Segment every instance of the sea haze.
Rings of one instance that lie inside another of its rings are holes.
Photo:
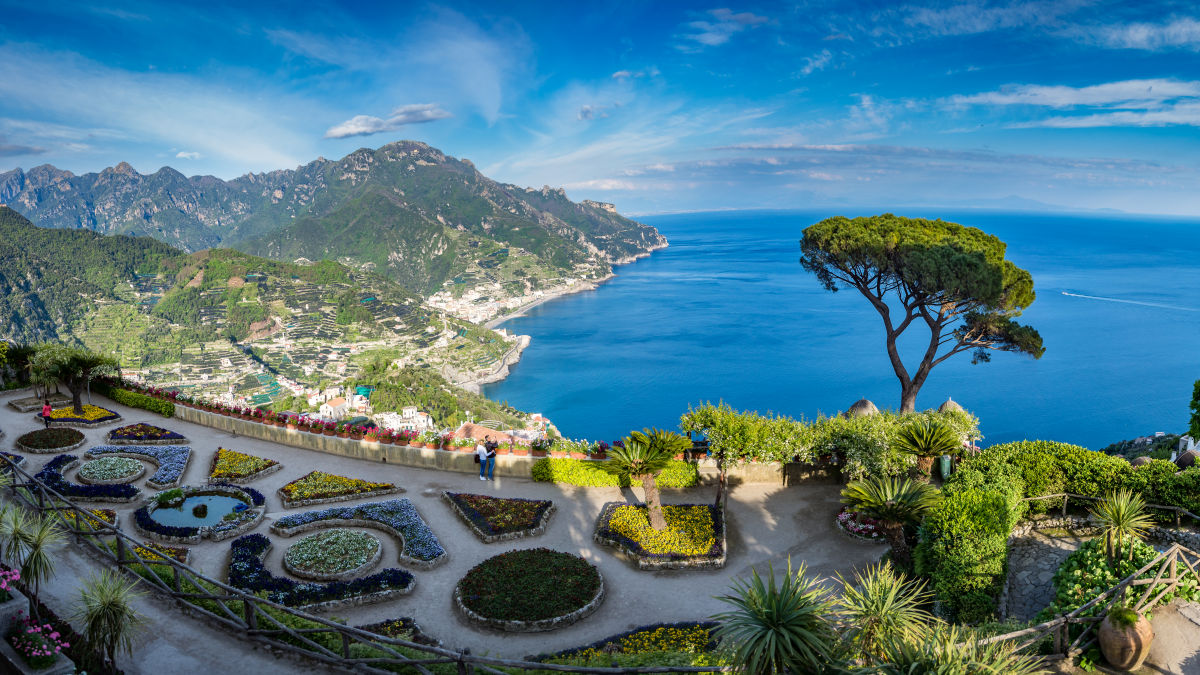
[[[801,230],[834,212],[733,212],[644,217],[670,240],[670,247],[617,270],[617,277],[596,290],[553,300],[504,325],[534,340],[508,379],[485,387],[484,394],[522,409],[542,412],[570,437],[612,440],[643,426],[674,428],[690,404],[722,400],[737,408],[807,417],[836,413],[865,395],[881,407],[898,407],[900,389],[886,356],[881,319],[856,291],[827,292],[798,264]],[[1066,441],[1096,448],[1118,440],[1158,432],[1178,433],[1186,428],[1192,387],[1200,370],[1200,222],[1143,217],[947,211],[926,209],[900,215],[945,219],[980,228],[1008,242],[1008,258],[1033,273],[1038,298],[1020,320],[1039,329],[1048,350],[1042,360],[996,352],[991,363],[972,365],[966,353],[937,366],[919,395],[918,408],[936,407],[949,396],[980,417],[985,445],[1028,438]],[[928,333],[902,344],[912,370]]]

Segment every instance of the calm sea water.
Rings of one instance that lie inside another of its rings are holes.
[[[690,404],[722,400],[737,408],[808,417],[836,413],[865,396],[881,407],[899,407],[899,385],[886,357],[881,320],[864,298],[852,291],[828,293],[798,264],[801,229],[833,212],[745,212],[648,217],[642,220],[660,229],[672,245],[642,261],[618,268],[617,277],[593,291],[553,300],[504,325],[534,340],[508,379],[484,388],[486,396],[547,415],[569,437],[611,440],[646,425],[673,429]],[[919,396],[918,407],[935,407],[950,396],[980,417],[986,444],[1023,439],[1054,439],[1094,447],[1158,431],[1177,433],[1186,428],[1192,384],[1200,375],[1200,222],[1137,217],[1096,217],[926,210],[906,216],[940,217],[980,228],[1008,242],[1008,258],[1033,273],[1038,298],[1021,320],[1039,329],[1048,350],[1042,360],[996,352],[991,363],[971,365],[968,353],[936,366]],[[907,345],[911,370],[926,336]]]

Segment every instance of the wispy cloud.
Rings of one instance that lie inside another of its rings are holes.
[[[1200,96],[1200,81],[1183,81],[1167,79],[1142,79],[1121,81],[1081,87],[1034,85],[1010,85],[995,91],[971,95],[951,97],[948,101],[954,105],[1024,105],[1063,108],[1082,106],[1100,106],[1141,107],[1173,100]]]
[[[177,158],[191,160],[197,160],[202,158],[203,156],[201,153],[192,151],[178,151],[175,156]]]
[[[1181,49],[1200,50],[1200,21],[1188,16],[1163,23],[1132,23],[1109,25],[1096,28],[1091,27],[1074,31],[1077,37],[1091,43],[1113,48],[1149,50]]]
[[[20,144],[14,144],[6,142],[4,138],[0,136],[0,157],[5,157],[44,154],[45,149],[40,147]]]
[[[734,12],[726,7],[707,11],[707,18],[686,23],[680,38],[688,42],[678,45],[679,50],[693,51],[706,47],[711,47],[725,44],[736,34],[766,23],[768,18],[749,12]]]
[[[1129,111],[1118,111],[1076,116],[1060,116],[1010,125],[1016,128],[1044,127],[1055,128],[1137,127],[1200,126],[1200,102],[1189,102],[1169,106],[1155,110]]]
[[[905,24],[937,36],[968,35],[1022,27],[1051,25],[1088,4],[1087,0],[1039,0],[1028,2],[1008,2],[994,3],[977,0],[934,7],[905,7],[900,10]]]
[[[434,103],[426,104],[410,104],[397,107],[385,118],[363,115],[358,115],[332,127],[325,132],[324,138],[343,138],[355,136],[363,136],[397,130],[406,125],[427,123],[453,116]]]
[[[831,50],[825,49],[812,56],[804,58],[805,64],[800,71],[802,75],[807,76],[814,72],[822,70],[828,66],[832,61],[833,56]]]

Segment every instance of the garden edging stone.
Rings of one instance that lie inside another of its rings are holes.
[[[484,532],[477,526],[451,497],[449,491],[442,491],[442,497],[460,518],[483,543],[494,543],[536,536],[544,534],[551,520],[557,509],[556,505],[551,501],[549,506],[541,515],[537,526],[513,532],[492,535]]]
[[[304,524],[291,528],[283,528],[274,523],[269,527],[272,533],[285,537],[292,537],[296,535],[319,530],[332,529],[339,527],[359,527],[380,530],[397,538],[401,543],[401,552],[398,558],[400,563],[423,570],[430,570],[446,562],[449,558],[449,552],[444,552],[431,561],[426,561],[411,557],[405,554],[407,543],[404,536],[398,531],[386,524],[378,521],[362,519],[327,519]]]
[[[596,594],[590,602],[582,607],[567,614],[535,621],[505,620],[495,619],[483,616],[466,607],[462,600],[460,590],[456,584],[453,597],[458,610],[472,623],[484,627],[507,632],[543,632],[553,630],[573,624],[589,616],[598,610],[606,595],[604,579],[597,568],[596,573],[599,580],[599,586]]]

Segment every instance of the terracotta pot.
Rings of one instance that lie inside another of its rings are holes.
[[[544,450],[531,450],[530,455],[534,457],[546,457],[548,453]]]
[[[394,442],[395,445],[402,446],[407,446],[410,444],[408,438],[397,438]]]
[[[1154,638],[1154,633],[1150,622],[1139,613],[1137,622],[1127,627],[1121,627],[1112,623],[1110,618],[1106,617],[1101,623],[1098,633],[1098,640],[1101,652],[1108,663],[1117,669],[1131,671],[1140,668],[1148,655]]]
[[[676,460],[684,460],[687,456],[683,453],[679,453],[674,456],[675,461]]]
[[[606,460],[606,452],[602,451],[599,451],[590,456],[592,459],[599,460]]]
[[[349,437],[349,433],[347,432],[336,432],[336,436],[339,438],[347,438]]]
[[[516,456],[528,456],[530,452],[530,448],[519,446],[513,449],[512,454]]]
[[[588,455],[585,453],[573,452],[569,453],[570,458],[575,459],[587,459]]]
[[[354,434],[356,433],[353,433],[349,435],[352,440],[362,440],[364,437],[364,435],[360,433]]]
[[[297,426],[296,425],[291,423],[288,423],[284,425],[287,430],[296,430]]]
[[[564,458],[568,457],[570,453],[558,451],[551,451],[550,454],[551,457],[560,458]]]
[[[326,436],[333,436],[335,435],[335,431],[331,429],[327,429],[322,431],[322,434]]]

